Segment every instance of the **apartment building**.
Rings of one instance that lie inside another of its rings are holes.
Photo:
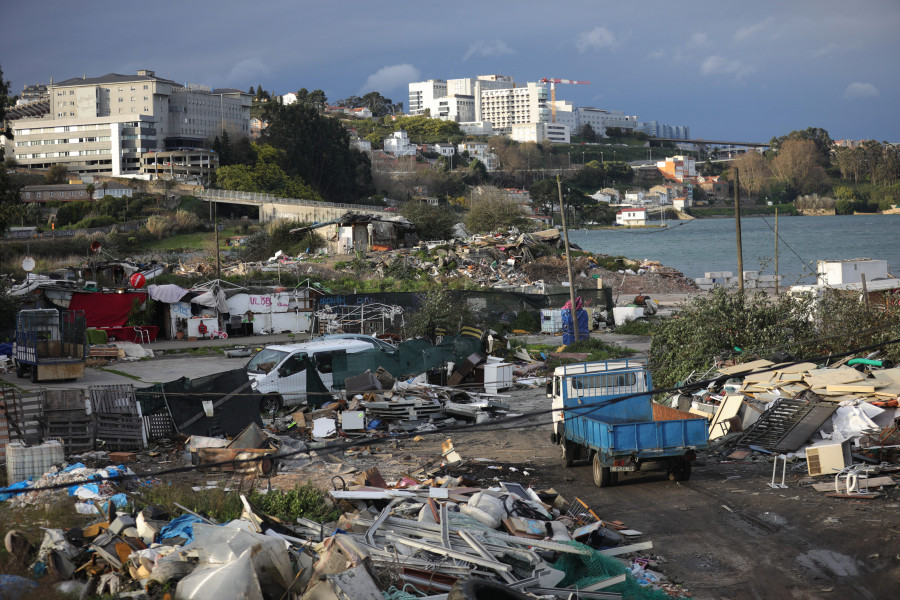
[[[227,88],[217,89],[195,84],[182,84],[158,77],[151,70],[139,70],[136,75],[108,74],[100,77],[71,79],[47,85],[50,104],[49,113],[41,117],[19,119],[12,122],[14,136],[13,151],[20,167],[47,168],[54,164],[64,164],[69,170],[90,174],[127,175],[141,173],[141,155],[148,152],[203,147],[224,129],[235,135],[249,135],[251,96],[239,90]]]
[[[674,180],[680,182],[695,182],[697,178],[696,164],[694,159],[689,156],[676,155],[678,156],[668,157],[663,161],[656,162],[657,168],[664,178]]]
[[[551,120],[548,102],[548,90],[542,85],[535,82],[530,82],[521,87],[482,90],[481,97],[481,117],[477,119],[491,122],[496,132],[511,134],[512,126],[517,124],[538,123]]]
[[[686,140],[690,138],[690,128],[686,126],[673,126],[660,123],[656,121],[639,122],[634,130],[645,133],[650,136],[659,138],[682,139]]]
[[[511,139],[520,142],[529,142],[542,143],[545,141],[556,143],[570,143],[570,133],[569,126],[560,123],[540,122],[533,123],[518,123],[512,124],[509,128],[509,134]]]

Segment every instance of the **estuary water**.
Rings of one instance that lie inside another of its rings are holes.
[[[815,282],[816,262],[820,260],[839,260],[865,257],[887,261],[889,273],[900,278],[900,215],[856,215],[852,216],[778,216],[778,270],[785,285]],[[573,230],[569,232],[570,241],[589,252],[623,256],[638,260],[644,259],[655,260],[680,271],[690,278],[704,277],[705,272],[730,271],[737,275],[737,247],[734,218],[714,218],[689,221],[668,221],[669,227],[661,229],[635,229]],[[773,216],[743,218],[741,222],[744,270],[775,274],[775,220]]]

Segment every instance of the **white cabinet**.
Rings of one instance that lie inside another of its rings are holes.
[[[484,365],[484,386],[487,393],[495,394],[503,390],[511,388],[513,384],[513,365],[510,363],[494,363],[490,362]]]

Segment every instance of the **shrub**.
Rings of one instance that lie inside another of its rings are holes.
[[[174,226],[173,220],[170,217],[155,215],[149,218],[146,224],[146,227],[149,232],[158,239],[161,239],[171,232]]]
[[[175,215],[175,226],[180,232],[189,233],[195,230],[200,225],[200,220],[195,213],[184,210],[178,210]]]

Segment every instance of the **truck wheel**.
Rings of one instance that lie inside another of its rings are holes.
[[[601,488],[610,487],[613,483],[610,468],[608,467],[604,467],[601,462],[599,453],[595,453],[593,461],[593,479],[596,486]]]
[[[691,468],[692,464],[691,461],[681,461],[680,463],[676,463],[669,475],[669,479],[676,482],[685,481],[689,481],[691,474]]]
[[[38,383],[38,365],[35,364],[30,366],[30,379],[32,383]]]
[[[25,376],[23,367],[21,363],[17,362],[16,361],[15,368],[16,378],[22,378]]]
[[[270,414],[281,409],[283,405],[280,395],[275,394],[271,394],[263,397],[260,402],[260,412]]]
[[[562,456],[561,464],[565,468],[571,468],[578,454],[578,449],[576,445],[568,440],[563,439],[560,445]]]

